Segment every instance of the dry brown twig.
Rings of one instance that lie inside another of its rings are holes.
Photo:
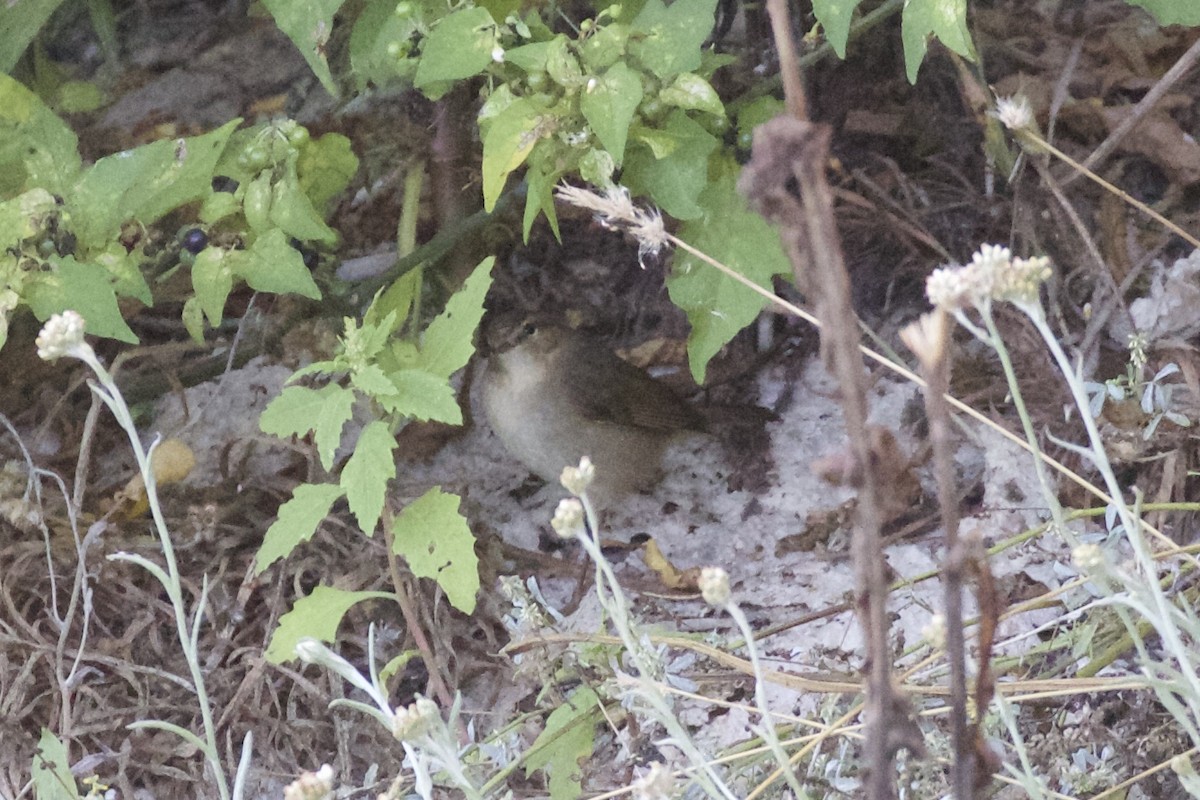
[[[858,513],[851,546],[855,572],[857,613],[866,633],[866,681],[864,762],[866,769],[865,796],[874,800],[885,800],[894,796],[892,760],[900,748],[923,753],[923,740],[909,710],[907,699],[892,682],[887,606],[888,592],[881,538],[884,487],[872,451],[867,419],[866,375],[859,349],[859,332],[851,300],[850,283],[833,214],[832,194],[825,174],[832,132],[828,125],[809,122],[793,43],[787,7],[783,0],[768,0],[767,7],[774,31],[788,113],[764,124],[755,130],[751,159],[738,185],[758,213],[779,226],[785,251],[791,260],[797,286],[814,300],[818,317],[827,322],[821,333],[822,355],[839,384],[850,451],[863,480],[859,489]]]

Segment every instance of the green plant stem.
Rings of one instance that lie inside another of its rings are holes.
[[[667,730],[671,741],[697,770],[693,777],[708,796],[736,800],[736,796],[715,772],[711,763],[696,746],[651,676],[661,671],[661,666],[649,650],[650,643],[635,632],[628,604],[610,564],[603,554],[598,539],[599,519],[586,493],[579,498],[583,504],[588,524],[587,530],[576,536],[595,565],[595,587],[602,606],[606,611],[638,673],[634,680],[638,688],[638,696],[646,702],[654,716]]]
[[[120,553],[109,557],[118,560],[130,560],[143,565],[161,582],[168,596],[175,618],[176,631],[188,665],[201,716],[204,732],[203,751],[216,780],[221,800],[230,800],[229,782],[220,759],[211,707],[199,658],[197,636],[207,597],[207,581],[194,613],[194,619],[189,626],[179,571],[171,539],[160,505],[151,461],[154,445],[148,450],[143,449],[136,427],[118,387],[108,372],[92,354],[85,361],[97,376],[101,386],[91,384],[93,391],[110,410],[128,437],[144,482],[149,506],[166,565],[165,571],[147,560]]]

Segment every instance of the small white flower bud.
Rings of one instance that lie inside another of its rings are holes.
[[[563,539],[572,539],[584,533],[585,529],[584,518],[584,511],[582,503],[577,498],[568,498],[560,501],[551,522],[552,527]]]
[[[565,488],[576,496],[582,495],[593,482],[595,475],[595,469],[589,457],[584,456],[577,467],[565,467],[561,474],[560,481]]]
[[[719,567],[706,567],[701,570],[699,581],[699,586],[703,599],[712,606],[723,607],[731,601],[731,593],[728,575],[724,569]]]

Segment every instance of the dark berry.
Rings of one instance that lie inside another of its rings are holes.
[[[181,247],[185,250],[193,254],[198,254],[207,246],[209,240],[207,234],[201,228],[194,228],[187,231],[183,236],[181,240]]]

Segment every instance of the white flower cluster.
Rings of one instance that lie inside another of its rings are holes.
[[[69,310],[59,314],[53,315],[45,324],[35,342],[38,348],[38,356],[47,361],[54,361],[62,357],[71,356],[79,357],[79,348],[84,345],[85,322],[82,316],[74,311]]]
[[[926,295],[933,305],[952,313],[971,306],[982,308],[994,301],[1008,301],[1019,304],[1036,302],[1040,286],[1051,274],[1050,260],[1043,256],[1026,259],[1020,258],[1013,259],[1008,248],[996,245],[983,245],[968,265],[940,267],[927,278]]]
[[[392,732],[397,740],[410,742],[423,736],[429,732],[436,722],[440,722],[440,712],[435,702],[418,694],[415,701],[407,706],[397,707],[394,712]]]

